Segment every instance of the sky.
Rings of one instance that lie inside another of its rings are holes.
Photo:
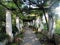
[[[59,17],[57,18],[60,19],[60,2],[56,2],[51,8],[51,12]]]
[[[55,10],[55,14],[57,14],[60,19],[60,4],[59,2],[59,6],[55,8],[54,12]]]
[[[29,7],[29,1],[27,0],[26,1],[25,3],[23,0],[24,4],[23,3],[22,7],[26,6]],[[31,8],[39,8],[35,5],[37,4],[34,4],[30,5]],[[40,4],[43,3],[43,0],[39,0],[40,2],[39,1]],[[30,0],[33,1],[36,3],[37,3],[37,0]]]
[[[53,10],[53,12],[59,16],[60,19],[60,2],[55,2],[57,3],[53,5],[54,12]],[[23,3],[22,7],[26,6],[29,7],[29,1],[27,0],[26,1],[25,3],[24,1],[24,5]],[[30,5],[31,8],[38,8],[35,4],[31,4],[33,5]],[[36,0],[32,0],[35,1],[37,4],[37,1]],[[42,0],[42,1],[43,1],[44,0]]]

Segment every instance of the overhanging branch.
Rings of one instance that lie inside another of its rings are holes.
[[[45,9],[43,7],[43,11],[45,18],[47,26],[47,30],[49,30],[49,26],[47,20],[45,13]]]
[[[7,9],[10,10],[10,8],[9,8],[5,5],[0,2],[0,6],[1,5]]]
[[[22,14],[22,11],[18,5],[17,2],[17,0],[13,0],[13,1],[20,11]]]

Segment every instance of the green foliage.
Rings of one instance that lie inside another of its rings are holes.
[[[47,27],[45,23],[44,26],[44,30],[47,30]]]
[[[17,43],[13,43],[10,45],[17,45]]]
[[[24,31],[23,29],[22,31],[19,31],[21,32],[17,35],[16,36],[16,37],[21,38],[23,38],[24,34],[23,35]]]
[[[0,27],[0,33],[5,33],[6,31],[4,26]]]
[[[55,33],[56,32],[58,34],[60,34],[60,20],[57,20],[56,25]]]
[[[18,30],[16,26],[14,24],[12,27],[12,30],[13,28],[12,33],[15,35],[16,32],[18,32]]]
[[[3,5],[4,5],[11,9],[13,8],[17,8],[13,1],[8,1],[4,0],[6,1],[1,1]]]
[[[23,34],[19,34],[17,35],[16,36],[16,37],[23,38]]]
[[[38,33],[37,36],[37,38],[42,39],[40,38],[44,37],[42,34]]]
[[[5,33],[0,33],[0,41],[2,41],[10,37]],[[3,34],[3,35],[2,36],[2,34]]]
[[[4,7],[0,5],[0,41],[2,41],[7,38],[8,38],[8,35],[6,34],[5,25],[5,11]]]
[[[4,7],[0,6],[0,21],[5,21],[5,12]]]
[[[18,30],[16,26],[16,16],[13,12],[11,18],[12,16],[12,33],[15,35],[16,32],[18,32]]]

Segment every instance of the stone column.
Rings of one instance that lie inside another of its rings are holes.
[[[36,20],[36,26],[38,29],[39,25],[39,19],[41,18],[37,17]]]
[[[36,20],[36,25],[38,29],[38,32],[41,32],[44,28],[43,24],[42,23],[41,18],[38,16]]]
[[[39,21],[39,25],[38,32],[41,32],[44,28],[44,26],[40,17]]]
[[[20,25],[19,23],[20,27],[20,31],[24,30],[22,29],[23,25],[23,22],[20,18]]]
[[[35,24],[35,20],[33,20],[33,27]]]
[[[16,26],[20,33],[20,31],[19,21],[19,17],[16,17]]]
[[[12,27],[11,16],[11,11],[10,10],[6,10],[6,32],[10,37],[10,41],[14,40],[13,39]]]

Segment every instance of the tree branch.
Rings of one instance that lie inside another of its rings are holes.
[[[47,30],[49,30],[49,28],[47,20],[45,13],[45,9],[44,8],[42,9],[44,14],[47,26]]]
[[[22,14],[22,11],[18,5],[17,2],[17,0],[13,0],[13,1],[20,11]]]
[[[10,10],[10,8],[9,8],[5,5],[0,2],[0,6],[1,5],[7,9]]]

